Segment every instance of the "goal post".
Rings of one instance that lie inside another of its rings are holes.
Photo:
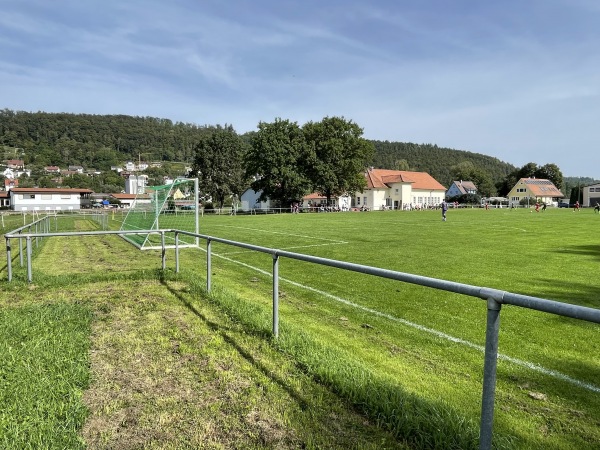
[[[121,226],[120,231],[156,230],[174,229],[196,233],[199,233],[199,205],[198,178],[180,178],[167,185],[146,187],[146,192],[138,193]],[[124,239],[143,250],[162,248],[162,242],[159,234],[133,234],[123,235]],[[178,245],[186,247],[192,246],[199,247],[199,238],[180,234],[178,238]],[[165,234],[166,244],[171,247],[175,245],[174,235]]]

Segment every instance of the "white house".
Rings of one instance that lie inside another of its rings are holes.
[[[262,192],[261,190],[257,192],[250,188],[242,194],[241,199],[241,207],[242,211],[249,211],[257,209],[264,210],[268,210],[271,206],[270,200],[262,201],[258,200]]]
[[[468,194],[477,194],[477,188],[473,182],[460,180],[461,181],[453,181],[451,185],[446,193],[446,198],[450,198]]]
[[[147,175],[131,175],[131,174],[126,177],[125,182],[125,193],[130,194],[142,194],[146,192],[146,189],[148,177]]]
[[[351,203],[353,208],[364,208],[380,210],[387,209],[406,209],[431,207],[439,205],[445,199],[446,188],[426,172],[403,171],[371,168],[365,172],[367,187],[363,192],[355,193]]]
[[[84,207],[89,207],[91,200],[92,190],[86,189],[36,188],[14,188],[9,191],[11,209],[17,211],[33,211],[78,210]]]
[[[77,173],[82,174],[84,173],[84,169],[82,166],[78,165],[69,165],[68,167],[68,171]]]
[[[21,175],[25,174],[29,177],[31,175],[31,171],[28,169],[22,169],[6,168],[2,173],[2,175],[6,178],[12,179],[16,179],[20,177]]]
[[[582,205],[585,206],[595,207],[597,203],[600,204],[600,183],[595,183],[590,185],[583,187],[582,192],[583,197],[582,200]]]

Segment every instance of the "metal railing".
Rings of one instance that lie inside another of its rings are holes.
[[[480,419],[480,450],[492,449],[493,422],[494,412],[500,321],[500,312],[503,304],[516,306],[600,324],[600,309],[585,307],[483,287],[476,286],[352,263],[291,252],[239,242],[207,235],[172,229],[163,230],[113,231],[46,233],[28,233],[22,234],[16,230],[6,235],[9,282],[11,278],[11,270],[10,239],[27,240],[27,253],[28,281],[32,282],[31,263],[31,240],[38,237],[137,234],[160,234],[162,245],[161,258],[163,271],[166,267],[166,254],[165,233],[174,233],[175,271],[180,272],[180,254],[179,235],[193,236],[206,241],[206,289],[210,293],[212,281],[212,243],[215,242],[268,254],[272,256],[272,333],[277,338],[279,334],[279,262],[282,257],[336,268],[422,286],[483,299],[487,304],[487,315],[481,414]]]

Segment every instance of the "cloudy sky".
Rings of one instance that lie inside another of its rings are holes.
[[[3,0],[0,15],[0,107],[12,110],[150,116],[197,124],[232,124],[239,133],[254,130],[260,121],[270,122],[278,117],[302,124],[329,116],[344,116],[360,125],[368,139],[426,143],[486,154],[520,167],[528,162],[557,164],[565,176],[600,177],[600,3],[596,0],[421,0],[412,2],[393,0],[53,0]]]

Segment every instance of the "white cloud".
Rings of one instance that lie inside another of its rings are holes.
[[[600,62],[594,56],[600,44],[599,8],[593,0],[551,1],[456,4],[439,0],[414,3],[350,1],[325,3],[308,0],[299,4],[261,0],[223,2],[95,1],[24,1],[7,3],[0,18],[0,106],[18,110],[30,110],[147,115],[200,124],[231,123],[240,132],[256,129],[257,122],[282,117],[302,123],[340,114],[360,124],[368,138],[430,143],[488,154],[519,166],[528,162],[556,162],[566,175],[600,176],[600,134],[594,122],[599,115]]]

